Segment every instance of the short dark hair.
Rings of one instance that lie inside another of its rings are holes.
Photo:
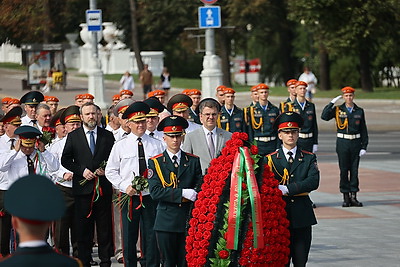
[[[214,108],[219,112],[220,110],[220,106],[218,102],[216,100],[212,99],[205,99],[199,103],[199,112],[202,113],[202,112],[205,107]]]

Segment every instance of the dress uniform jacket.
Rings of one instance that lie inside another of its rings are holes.
[[[189,116],[188,121],[193,122],[197,124],[200,124],[201,126],[201,122],[198,114],[194,113],[196,112],[191,109],[193,108],[189,108]]]
[[[189,212],[191,207],[191,201],[182,203],[182,189],[185,188],[195,189],[198,185],[201,179],[201,169],[199,157],[181,151],[181,158],[176,176],[177,180],[176,189],[172,185],[163,187],[161,180],[164,179],[166,183],[171,184],[170,173],[175,172],[175,168],[167,152],[165,150],[163,153],[149,160],[149,168],[152,175],[149,179],[149,185],[151,197],[155,200],[159,201],[154,228],[155,231],[176,232],[185,232],[186,228],[186,220],[189,216]],[[163,178],[160,177],[154,161],[158,162]]]
[[[219,116],[218,124],[217,124],[219,128],[223,129],[230,132],[246,132],[246,124],[244,118],[244,112],[235,105],[232,112],[231,116],[224,105],[221,109],[221,112]]]
[[[260,154],[265,155],[271,152],[276,149],[276,144],[277,132],[273,129],[273,125],[275,121],[279,114],[279,109],[270,102],[268,100],[268,104],[266,110],[264,110],[258,101],[255,106],[246,108],[245,112],[245,116],[247,125],[247,130],[249,137],[249,141],[256,140],[258,145]],[[262,141],[266,138],[271,138],[271,141]],[[271,142],[272,146],[266,147]]]
[[[328,121],[337,116],[337,120],[339,120],[339,124],[344,124],[347,119],[347,127],[338,127],[338,121],[336,121],[337,131],[338,134],[355,135],[360,134],[359,138],[361,142],[361,149],[367,149],[368,143],[368,133],[366,125],[364,110],[355,104],[351,113],[347,109],[344,102],[342,105],[334,107],[334,103],[329,103],[323,110],[321,116],[322,119]]]
[[[304,108],[302,108],[296,98],[293,107],[293,111],[300,114],[303,119],[304,123],[300,130],[300,135],[298,141],[298,145],[303,149],[312,152],[312,147],[314,144],[318,144],[318,129],[315,105],[309,101],[305,100]],[[308,137],[302,137],[306,135]]]
[[[281,113],[285,112],[289,112],[293,111],[293,109],[294,101],[291,100],[289,96],[286,100],[286,101],[280,103],[279,108],[279,109]]]
[[[300,228],[313,225],[317,223],[310,198],[309,198],[308,193],[318,188],[319,184],[320,176],[317,164],[316,156],[310,152],[297,150],[291,168],[287,160],[281,147],[279,150],[268,155],[267,156],[267,161],[275,175],[275,178],[279,180],[281,184],[286,184],[289,191],[288,196],[284,196],[283,198],[286,202],[286,209],[291,228]],[[288,172],[286,183],[282,177],[285,176],[285,168]]]
[[[82,266],[81,262],[78,260],[62,254],[56,252],[49,246],[41,246],[37,247],[27,247],[19,248],[10,256],[0,261],[0,266],[5,267],[9,266],[12,267],[18,266],[19,267],[29,266],[52,267],[75,267]]]

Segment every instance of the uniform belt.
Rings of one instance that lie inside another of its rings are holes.
[[[267,142],[275,140],[277,138],[274,136],[270,137],[255,137],[254,139],[258,141]]]
[[[313,133],[299,133],[299,137],[302,138],[309,138],[313,137]]]
[[[337,137],[340,138],[347,139],[351,140],[360,138],[361,136],[360,134],[356,134],[352,135],[347,134],[337,133]]]

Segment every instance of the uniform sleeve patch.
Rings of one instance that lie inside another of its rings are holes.
[[[154,173],[152,169],[148,169],[148,179],[152,178],[153,177]]]

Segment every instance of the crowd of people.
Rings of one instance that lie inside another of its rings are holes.
[[[104,115],[91,94],[76,95],[73,105],[59,109],[57,97],[44,95],[37,91],[28,92],[19,99],[3,97],[2,102],[3,114],[0,119],[0,252],[7,262],[18,243],[11,218],[12,211],[3,200],[11,186],[23,177],[39,175],[48,177],[62,193],[65,203],[65,214],[45,221],[54,220],[45,237],[58,252],[78,258],[84,266],[111,266],[111,256],[129,266],[186,266],[185,249],[186,223],[211,160],[217,157],[234,132],[246,132],[280,182],[279,188],[285,201],[291,236],[290,257],[295,266],[305,266],[311,244],[311,226],[317,223],[309,193],[319,187],[319,172],[315,154],[318,149],[318,129],[315,105],[307,99],[308,83],[292,79],[287,82],[289,97],[276,106],[268,100],[270,91],[268,85],[261,83],[250,88],[249,107],[240,108],[235,105],[235,90],[222,85],[217,87],[215,98],[202,98],[199,89],[187,89],[169,98],[169,72],[164,70],[163,90],[152,90],[148,83],[150,73],[141,74],[145,97],[143,101],[134,101],[132,89],[133,80],[128,72],[121,80],[122,90],[112,97],[112,104]],[[324,108],[321,117],[325,120],[335,119],[337,130],[337,149],[340,171],[340,191],[343,195],[343,207],[362,206],[356,197],[359,190],[358,168],[360,157],[366,153],[368,138],[364,111],[354,103],[354,88],[344,87],[341,95],[335,98]],[[98,246],[99,264],[92,259],[93,244]],[[334,105],[342,96],[345,102],[338,106]],[[24,220],[27,225],[36,221]]]

